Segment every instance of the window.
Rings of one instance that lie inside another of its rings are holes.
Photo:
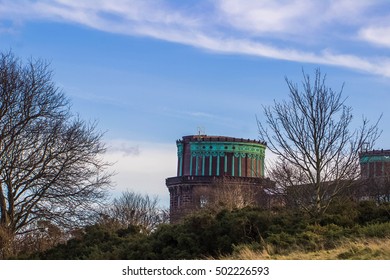
[[[205,195],[201,195],[199,199],[201,209],[202,208],[203,208],[207,205],[208,201],[207,197]]]

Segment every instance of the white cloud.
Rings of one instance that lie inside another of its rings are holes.
[[[0,18],[18,21],[40,19],[81,24],[102,31],[129,35],[144,36],[187,45],[215,52],[239,54],[310,63],[333,65],[390,77],[389,60],[385,57],[376,56],[374,52],[343,53],[339,50],[339,39],[353,43],[360,43],[356,39],[389,47],[389,28],[385,27],[378,28],[371,25],[378,21],[386,17],[375,14],[371,10],[380,10],[382,4],[387,2],[362,0],[335,0],[319,1],[301,0],[285,1],[281,0],[253,1],[218,0],[212,1],[208,11],[204,13],[194,12],[202,9],[183,9],[173,6],[174,2],[159,0],[142,1],[132,0],[121,0],[111,1],[97,0],[16,1],[4,0],[0,10]],[[326,45],[321,45],[323,36],[327,38]],[[316,45],[310,51],[307,42]]]
[[[105,158],[108,162],[113,162],[112,170],[117,174],[112,178],[115,185],[114,192],[118,193],[125,190],[130,190],[144,194],[157,195],[167,207],[169,200],[169,193],[165,183],[166,178],[176,176],[177,153],[175,143],[170,144],[147,142],[133,142],[119,139],[121,140],[112,140],[107,142],[108,149]]]
[[[366,24],[368,19],[367,15],[372,7],[378,6],[380,3],[380,1],[365,0],[329,0],[325,1],[315,1],[317,3],[322,2],[322,6],[321,4],[316,7],[318,7],[315,14],[311,16],[317,18],[320,22],[325,24],[327,23],[336,22],[341,23],[348,26],[355,25]]]
[[[218,11],[220,14],[222,19],[235,28],[248,31],[259,34],[279,32],[288,33],[295,33],[302,28],[303,23],[302,19],[308,20],[308,14],[310,18],[314,17],[309,12],[315,7],[312,1],[300,0],[285,2],[271,0],[259,1],[243,0],[239,1],[233,0],[217,0],[216,3]]]
[[[278,0],[265,0],[261,1],[243,0],[239,1],[233,0],[215,0],[217,11],[221,19],[235,28],[247,31],[254,35],[265,35],[273,37],[282,37],[288,34],[296,36],[299,35],[299,41],[302,37],[302,32],[308,40],[310,36],[315,35],[333,25],[349,26],[358,25],[366,20],[365,15],[368,8],[375,5],[375,1],[361,0],[325,0],[321,1],[305,0],[292,0],[288,1]],[[294,39],[290,35],[289,39]]]
[[[386,47],[390,47],[390,26],[383,26],[379,27],[375,26],[371,26],[363,29],[359,32],[359,35],[361,39],[380,46]]]
[[[213,119],[211,118],[216,118],[216,115],[204,112],[197,111],[199,112],[188,112],[188,115],[195,117],[204,118]]]
[[[134,156],[139,156],[140,154],[140,150],[139,145],[129,143],[128,141],[122,140],[114,140],[109,143],[108,149],[108,153],[111,154],[115,154],[120,153],[122,158],[123,157]]]

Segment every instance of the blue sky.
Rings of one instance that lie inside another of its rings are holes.
[[[101,131],[106,131],[105,138],[108,148],[106,159],[117,163],[113,166],[116,171],[114,193],[127,189],[159,196],[163,204],[167,204],[169,195],[165,185],[165,178],[176,175],[176,152],[175,141],[184,135],[195,134],[200,126],[208,135],[221,135],[258,139],[256,116],[261,119],[263,106],[271,105],[274,99],[281,100],[288,96],[285,76],[299,83],[302,79],[302,69],[310,75],[318,66],[327,76],[327,84],[337,91],[345,82],[344,95],[348,96],[347,104],[354,108],[354,125],[358,125],[363,115],[374,121],[383,113],[381,124],[383,133],[377,144],[377,148],[390,149],[390,129],[386,128],[390,120],[387,108],[390,102],[390,1],[352,0],[263,0],[203,0],[198,1],[140,0],[44,0],[40,1],[16,0],[0,0],[0,51],[12,51],[23,60],[32,57],[49,60],[55,75],[55,82],[62,88],[73,104],[72,110],[87,120],[97,120]]]

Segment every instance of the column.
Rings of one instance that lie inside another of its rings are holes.
[[[179,158],[179,176],[180,176],[184,175],[182,173],[183,157],[181,155]]]
[[[213,175],[212,174],[212,157],[213,157],[211,153],[210,152],[209,161],[209,176]]]
[[[232,158],[232,174],[231,174],[233,177],[235,172],[234,167],[235,167],[234,164],[235,163],[234,159],[235,157],[233,153]]]
[[[225,153],[224,167],[224,172],[226,175],[228,167],[227,159],[227,155]]]
[[[219,173],[220,169],[220,156],[221,155],[217,154],[217,165],[216,176],[217,176],[221,175],[219,174],[220,172]]]

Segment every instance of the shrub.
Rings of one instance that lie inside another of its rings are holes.
[[[360,228],[359,233],[364,237],[374,237],[383,238],[390,237],[390,222],[386,222],[388,223],[378,223],[370,224]]]

